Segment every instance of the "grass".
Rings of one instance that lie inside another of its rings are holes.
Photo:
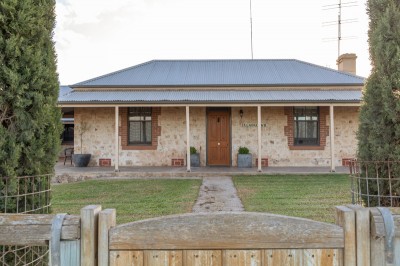
[[[103,209],[108,208],[115,208],[117,213],[117,223],[119,224],[154,217],[180,213],[191,212],[192,207],[197,198],[201,180],[91,180],[83,182],[57,185],[52,186],[52,203],[53,213],[60,213],[79,214],[82,207],[92,204],[101,204]]]
[[[305,176],[293,175],[259,176],[242,176],[234,177],[233,180],[246,211],[265,212],[306,218],[314,220],[332,223],[335,221],[335,214],[334,207],[340,205],[351,203],[350,188],[350,180],[348,175],[330,174],[325,175],[303,175]]]

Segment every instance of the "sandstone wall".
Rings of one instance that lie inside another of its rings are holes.
[[[170,107],[166,108],[161,108],[161,114],[158,121],[158,126],[161,126],[161,135],[158,139],[158,143],[157,150],[123,150],[121,144],[119,149],[120,163],[121,166],[171,166],[171,158],[186,159],[186,115],[184,107]],[[88,121],[89,130],[83,134],[83,152],[90,152],[92,155],[90,165],[98,165],[100,158],[107,158],[111,159],[111,164],[114,165],[115,129],[115,115],[114,108],[75,108],[75,124],[78,129],[83,121]],[[206,152],[205,148],[206,137],[204,133],[206,117],[205,108],[191,108],[190,113],[191,141],[190,145],[195,147],[200,151],[201,157],[201,166],[205,165]],[[80,141],[79,130],[75,130],[74,143],[75,153],[80,153]]]
[[[185,107],[163,107],[157,123],[161,128],[161,134],[158,138],[158,145],[156,150],[123,150],[121,144],[119,150],[120,166],[170,166],[172,158],[186,159],[186,136]],[[269,157],[269,166],[330,166],[329,136],[324,150],[289,150],[287,138],[284,134],[284,128],[287,124],[287,117],[284,113],[284,107],[263,107],[262,112],[262,157]],[[114,127],[114,108],[75,108],[75,138],[74,143],[75,153],[80,153],[81,149],[79,130],[82,121],[87,121],[88,129],[82,136],[83,143],[82,148],[83,152],[92,153],[91,165],[98,165],[100,157],[111,159],[111,164],[114,165]],[[253,165],[257,156],[257,109],[253,107],[240,108],[236,107],[231,109],[232,165],[236,166],[238,147],[243,146],[248,147],[253,155]],[[356,139],[356,132],[358,128],[358,107],[335,107],[335,147],[336,165],[341,165],[341,159],[355,156],[357,144]],[[200,151],[201,166],[206,166],[206,107],[191,107],[190,112],[190,145],[195,147]],[[242,118],[238,115],[241,108],[244,113]],[[329,126],[329,115],[326,120]]]
[[[264,107],[262,110],[262,158],[269,158],[269,166],[330,166],[330,139],[328,135],[324,150],[290,150],[288,146],[288,140],[284,133],[284,128],[287,124],[287,117],[284,113],[284,107]],[[355,157],[357,146],[356,133],[358,129],[358,107],[335,107],[334,111],[335,135],[335,155],[336,159],[335,164],[340,167],[342,158]],[[256,107],[248,108],[232,108],[232,141],[233,165],[236,165],[236,154],[239,147],[244,146],[248,147],[253,155],[253,165],[258,155],[257,128],[253,125],[257,123],[257,111]],[[241,119],[238,112],[242,109],[244,114]],[[329,114],[326,118],[327,125],[329,125]]]

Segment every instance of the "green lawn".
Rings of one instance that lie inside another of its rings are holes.
[[[91,180],[77,183],[54,185],[52,187],[52,203],[53,213],[60,213],[79,214],[82,207],[92,204],[101,204],[103,209],[108,208],[115,208],[117,213],[117,224],[127,223],[131,221],[172,214],[191,212],[191,209],[197,198],[201,180]]]
[[[301,217],[321,221],[333,223],[335,220],[334,206],[351,203],[350,186],[350,179],[348,175],[330,174],[325,175],[281,175],[271,176],[267,175],[263,176],[242,176],[234,177],[233,181],[237,189],[246,211],[265,212]]]

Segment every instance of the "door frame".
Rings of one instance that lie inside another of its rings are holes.
[[[231,167],[232,165],[232,122],[231,107],[206,107],[206,156],[206,166],[215,167]],[[229,116],[228,120],[229,122],[229,134],[230,132],[229,141],[229,147],[230,145],[229,152],[229,165],[209,165],[208,160],[208,115],[210,112],[214,112],[215,111],[227,112]]]

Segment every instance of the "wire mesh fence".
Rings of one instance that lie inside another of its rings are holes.
[[[42,175],[38,176],[27,176],[12,178],[4,177],[0,178],[0,213],[36,214],[46,214],[51,212],[51,188],[50,184],[52,175]],[[0,265],[12,266],[29,265],[37,266],[48,265],[48,246],[0,246]]]
[[[400,161],[366,161],[352,160],[350,163],[351,189],[352,197],[352,203],[362,205],[368,207],[377,207],[381,206],[390,207],[400,207]]]

